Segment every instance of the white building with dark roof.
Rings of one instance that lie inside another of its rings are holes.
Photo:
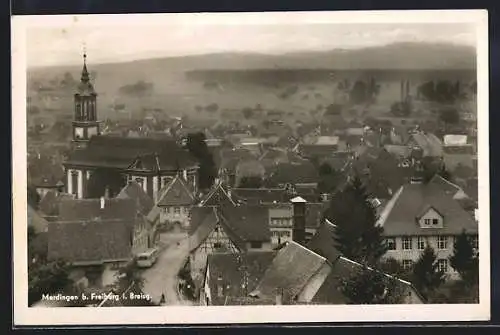
[[[416,262],[427,245],[433,248],[437,255],[439,267],[451,278],[457,278],[458,274],[451,267],[448,259],[453,253],[454,239],[464,231],[472,237],[477,249],[478,225],[473,216],[462,208],[458,201],[454,198],[456,191],[449,192],[440,185],[435,183],[422,184],[421,183],[403,185],[393,196],[382,211],[378,222],[384,229],[384,234],[389,247],[385,257],[397,259],[407,270]]]

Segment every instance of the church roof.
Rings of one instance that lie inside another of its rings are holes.
[[[148,138],[136,138],[112,136],[93,136],[85,149],[77,150],[73,151],[65,163],[67,165],[71,165],[114,168],[123,169],[131,168],[134,163],[137,165],[139,159],[141,169],[149,170],[176,170],[195,166],[197,162],[188,151],[179,146],[176,142],[170,139]]]

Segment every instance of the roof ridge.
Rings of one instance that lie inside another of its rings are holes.
[[[402,185],[399,189],[389,201],[384,208],[381,213],[379,218],[376,223],[377,226],[379,226],[383,227],[385,222],[387,219],[393,208],[400,196],[403,192],[403,190],[406,185]]]
[[[315,252],[308,248],[292,240],[292,241],[287,242],[290,244],[298,245],[298,246],[306,251],[311,254],[318,257],[319,258],[325,262],[328,260],[324,257]],[[287,249],[285,248],[283,248],[279,251]]]

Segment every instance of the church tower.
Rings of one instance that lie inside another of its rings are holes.
[[[73,144],[75,149],[84,148],[92,136],[96,135],[100,135],[99,121],[97,119],[97,95],[91,82],[86,63],[86,52],[84,52],[83,59],[83,67],[81,75],[81,79],[74,97],[74,119],[72,123],[73,133]]]

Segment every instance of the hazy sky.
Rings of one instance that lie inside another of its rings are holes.
[[[191,24],[172,22],[161,24],[110,24],[106,25],[77,23],[48,27],[27,28],[27,66],[59,65],[80,63],[83,48],[85,44],[89,63],[113,62],[155,57],[224,52],[280,53],[298,51],[325,50],[337,48],[357,48],[406,41],[447,42],[474,46],[476,42],[474,25],[461,23],[389,24],[324,24],[219,24],[215,23],[205,24]]]

